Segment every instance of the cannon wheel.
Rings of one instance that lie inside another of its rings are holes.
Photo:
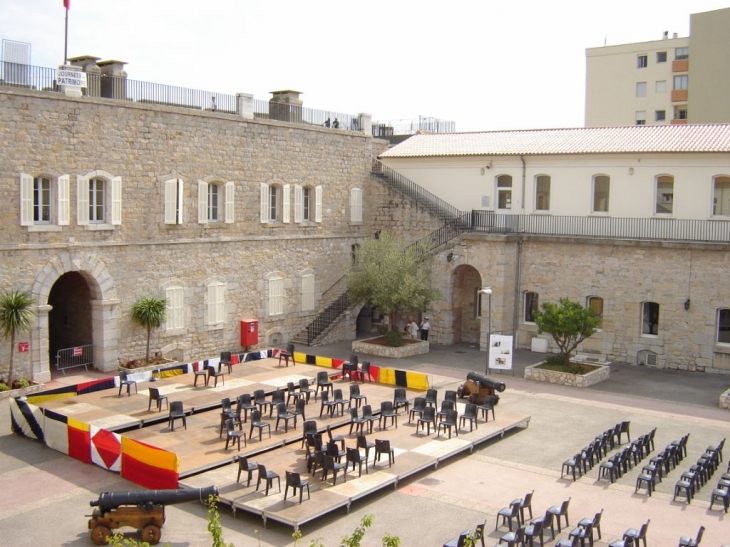
[[[111,530],[104,526],[98,525],[90,531],[90,535],[91,539],[95,544],[100,545],[107,545],[107,538],[111,536]]]
[[[161,532],[160,528],[154,525],[145,526],[142,532],[142,540],[149,543],[153,545],[157,544],[160,540],[161,536]]]

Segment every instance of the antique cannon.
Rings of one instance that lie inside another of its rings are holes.
[[[495,392],[504,392],[507,386],[502,382],[491,379],[484,375],[476,372],[470,372],[467,376],[467,381],[458,388],[457,395],[462,398],[468,398],[469,402],[479,404],[483,403],[486,397],[491,395],[495,395],[495,405],[499,400],[499,395]]]
[[[112,535],[112,530],[127,526],[137,529],[142,536],[142,540],[153,545],[158,543],[161,537],[161,529],[165,521],[165,505],[177,504],[189,501],[199,500],[205,502],[210,495],[218,495],[218,487],[212,486],[207,488],[191,489],[152,490],[136,492],[107,492],[101,493],[98,500],[92,500],[89,505],[95,508],[88,523],[91,540],[98,545],[106,545],[108,537]]]

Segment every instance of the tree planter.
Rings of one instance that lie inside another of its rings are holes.
[[[118,368],[121,371],[125,371],[132,374],[143,372],[151,372],[155,371],[159,369],[163,369],[168,368],[177,364],[177,361],[169,360],[165,359],[164,361],[151,365],[142,366],[138,367],[128,367],[120,364]]]
[[[730,410],[730,389],[728,389],[728,390],[721,394],[719,398],[719,407],[725,409]]]
[[[5,400],[11,397],[15,397],[22,396],[42,391],[45,387],[45,384],[42,384],[33,382],[32,384],[27,387],[23,388],[9,390],[0,392],[0,401]]]
[[[526,367],[524,374],[525,379],[562,385],[585,388],[591,386],[608,379],[610,374],[610,366],[590,363],[597,369],[585,374],[576,374],[539,368],[544,363],[540,362]]]
[[[352,344],[352,352],[356,353],[397,359],[417,355],[424,354],[429,352],[429,342],[425,341],[403,340],[402,346],[394,347],[385,345],[382,336],[377,338],[355,341]]]

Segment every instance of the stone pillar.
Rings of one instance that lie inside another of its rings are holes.
[[[272,91],[272,96],[269,102],[269,118],[271,119],[296,123],[302,123],[302,106],[303,102],[299,97],[302,92],[291,90]]]
[[[52,308],[50,305],[38,305],[35,310],[36,316],[36,321],[31,333],[31,369],[33,381],[41,383],[49,382],[51,379],[51,375],[49,355],[49,314]]]
[[[372,135],[372,115],[365,113],[359,113],[358,116],[359,123],[359,127],[362,132],[367,135]]]
[[[127,98],[126,89],[126,84],[127,74],[124,70],[124,66],[126,62],[115,60],[108,60],[97,63],[101,71],[101,96],[106,98],[119,99],[123,100]]]
[[[254,119],[253,100],[253,95],[244,93],[236,93],[236,114],[245,119]]]
[[[101,70],[97,63],[100,58],[87,55],[68,59],[71,65],[80,67],[82,71],[86,73],[87,85],[85,95],[93,97],[101,97]]]
[[[94,366],[97,370],[106,371],[115,371],[118,367],[119,345],[119,320],[121,312],[120,299],[109,299],[105,300],[92,300],[91,304],[92,316],[93,346]]]

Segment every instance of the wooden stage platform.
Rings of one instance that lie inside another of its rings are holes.
[[[276,414],[266,418],[271,424],[271,438],[265,432],[261,441],[249,438],[246,447],[225,449],[226,435],[219,436],[221,399],[227,397],[233,400],[240,394],[262,389],[268,394],[302,378],[308,378],[313,389],[316,373],[325,370],[337,375],[340,371],[299,363],[290,367],[279,366],[278,359],[270,358],[234,365],[232,374],[216,387],[200,384],[193,387],[194,375],[188,374],[138,384],[136,393],[118,395],[116,388],[71,398],[44,402],[40,406],[93,425],[118,432],[134,439],[175,453],[179,459],[180,486],[197,487],[218,486],[223,504],[261,516],[265,523],[269,518],[297,528],[302,524],[342,507],[349,508],[351,502],[388,486],[464,451],[472,451],[475,445],[503,435],[509,429],[528,427],[529,415],[501,413],[497,404],[496,419],[485,423],[480,419],[477,429],[469,433],[468,426],[450,439],[443,435],[417,433],[415,423],[407,423],[408,415],[402,411],[398,417],[398,428],[391,425],[381,431],[376,424],[367,440],[388,439],[395,452],[395,462],[390,468],[386,458],[375,465],[371,449],[368,474],[364,469],[361,477],[349,469],[346,483],[342,471],[338,475],[337,486],[333,485],[331,474],[326,482],[321,480],[321,470],[313,477],[306,471],[306,450],[301,447],[303,420],[285,433],[283,424],[275,430]],[[238,469],[236,459],[239,454],[247,456],[250,461],[263,464],[281,476],[281,493],[275,484],[268,496],[255,489],[258,472],[254,472],[251,486],[246,487],[246,472],[240,484],[235,482]],[[306,418],[315,420],[326,441],[326,426],[330,425],[335,435],[344,435],[348,447],[355,446],[356,436],[349,434],[350,415],[329,417],[325,412],[320,419],[321,404],[312,397],[306,408]],[[182,401],[187,412],[187,430],[178,419],[174,431],[169,430],[167,409],[157,413],[155,403],[148,412],[149,387],[157,387],[171,401]],[[310,482],[311,499],[300,504],[292,494],[284,501],[286,470],[298,472]],[[382,401],[393,399],[393,386],[366,382],[359,387],[376,414]],[[440,400],[445,389],[455,389],[458,384],[452,378],[430,377],[430,384],[439,390]],[[342,389],[345,400],[349,399],[349,379],[333,380],[334,389]],[[409,400],[424,394],[420,390],[407,389]],[[463,411],[464,403],[456,404],[460,415]],[[243,429],[248,436],[250,430],[246,422]]]

